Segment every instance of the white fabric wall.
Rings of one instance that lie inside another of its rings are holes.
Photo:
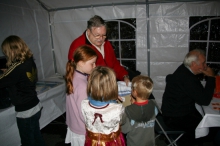
[[[34,57],[38,70],[38,78],[41,79],[49,77],[55,73],[53,63],[51,43],[50,37],[48,16],[48,12],[41,7],[37,1],[23,0],[1,0],[0,5],[0,33],[1,31],[0,40],[0,44],[7,37],[10,35],[17,35],[23,39],[27,44],[31,50],[34,55]],[[0,50],[0,56],[4,55]]]
[[[166,75],[172,73],[182,62],[185,55],[188,51],[189,27],[189,16],[218,16],[220,13],[220,2],[192,2],[190,3],[171,3],[153,4],[149,5],[150,37],[150,48],[147,48],[147,26],[146,5],[113,6],[85,8],[81,9],[64,10],[51,13],[53,30],[52,33],[54,41],[54,47],[56,58],[58,72],[63,75],[65,74],[65,65],[67,61],[67,55],[71,42],[85,31],[87,20],[94,15],[100,15],[104,20],[129,18],[137,18],[137,47],[137,69],[144,75],[148,75],[147,62],[147,49],[150,49],[150,75],[154,82],[154,89],[153,93],[160,106],[165,86],[165,79]]]

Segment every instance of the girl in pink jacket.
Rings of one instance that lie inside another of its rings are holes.
[[[71,143],[71,146],[83,146],[85,141],[85,135],[86,131],[84,121],[81,110],[81,101],[88,98],[86,90],[87,84],[87,78],[88,76],[96,65],[95,65],[97,57],[96,52],[88,46],[84,45],[85,46],[80,46],[74,53],[72,59],[67,62],[66,69],[66,94],[67,92],[66,99],[66,123],[68,126],[65,142],[66,143]]]

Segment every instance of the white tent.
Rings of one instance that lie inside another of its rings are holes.
[[[84,32],[86,28],[87,21],[91,16],[98,15],[106,20],[130,18],[136,18],[136,68],[144,75],[148,75],[154,80],[154,89],[153,94],[160,105],[165,86],[165,76],[175,70],[182,62],[185,55],[189,50],[189,16],[220,16],[220,1],[203,1],[193,0],[177,1],[171,0],[169,1],[163,0],[94,0],[90,1],[86,0],[0,0],[0,43],[9,35],[17,35],[24,39],[33,52],[38,69],[38,73],[39,79],[43,79],[48,78],[56,73],[63,75],[65,74],[65,67],[67,60],[68,49],[72,41]],[[4,55],[0,51],[0,56]]]
[[[64,0],[66,1],[56,0],[0,0],[0,27],[1,33],[0,38],[0,42],[8,36],[13,34],[22,37],[27,43],[33,52],[35,60],[37,64],[39,78],[42,79],[47,78],[57,73],[64,75],[65,71],[65,66],[67,59],[68,50],[71,42],[85,31],[86,27],[86,23],[89,18],[94,15],[99,15],[106,20],[130,18],[136,18],[136,67],[143,75],[150,75],[154,82],[154,95],[160,104],[165,84],[164,80],[166,75],[173,72],[182,62],[184,55],[188,52],[189,30],[189,16],[220,16],[220,1],[185,1],[185,2],[150,0],[113,0],[109,1],[97,0],[90,1],[84,0]]]

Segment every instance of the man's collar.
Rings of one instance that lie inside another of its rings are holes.
[[[189,66],[184,65],[188,70],[189,68],[189,71],[193,73],[195,75]]]
[[[86,43],[85,41],[85,43],[89,45],[92,45],[88,39],[87,36],[87,29],[84,33]]]

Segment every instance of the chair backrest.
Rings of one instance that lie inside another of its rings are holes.
[[[155,126],[155,131],[156,129],[158,133],[160,133],[164,130],[166,133],[167,134],[180,134],[185,132],[181,130],[175,130],[171,128],[167,127],[163,119],[163,117],[161,113],[159,113],[156,117],[156,121],[158,126]]]

